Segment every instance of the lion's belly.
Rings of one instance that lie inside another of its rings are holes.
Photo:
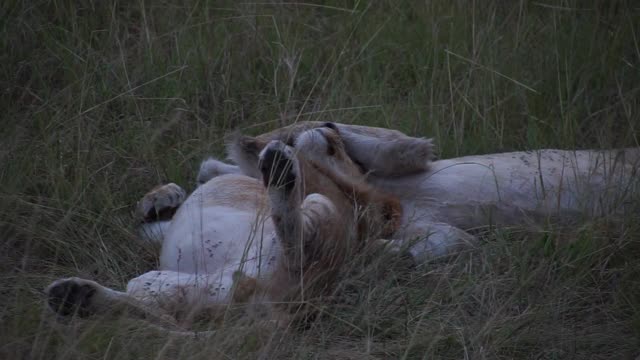
[[[217,188],[211,187],[196,191],[190,197],[177,211],[165,235],[160,258],[160,269],[195,274],[213,274],[225,276],[239,270],[252,277],[267,276],[272,272],[281,253],[275,233],[275,229],[267,210],[258,206],[248,206],[246,201],[231,207],[229,199],[218,202],[213,191],[228,194],[239,189],[229,190],[230,184],[219,183]]]

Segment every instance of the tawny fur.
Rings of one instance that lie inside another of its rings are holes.
[[[434,146],[431,139],[410,137],[396,130],[346,124],[306,121],[296,123],[253,138],[234,133],[227,143],[227,151],[230,159],[235,162],[244,173],[250,176],[256,177],[257,160],[256,155],[263,146],[271,140],[279,140],[290,145],[295,144],[303,133],[308,133],[308,130],[322,128],[330,126],[338,132],[347,154],[351,159],[369,171],[379,176],[398,176],[427,171],[430,162],[434,157]]]
[[[539,219],[621,215],[637,196],[636,178],[640,149],[604,151],[587,150],[579,151],[549,150],[483,155],[432,161],[431,143],[423,139],[415,139],[388,129],[305,123],[254,138],[237,136],[229,151],[234,165],[211,159],[203,163],[199,179],[203,184],[182,203],[171,221],[144,223],[144,229],[156,229],[163,244],[160,269],[132,280],[126,293],[114,291],[89,281],[75,278],[55,281],[48,289],[52,305],[68,305],[53,295],[64,287],[77,287],[92,298],[83,314],[104,311],[108,308],[133,307],[135,313],[154,319],[165,319],[153,310],[164,299],[179,309],[200,309],[224,306],[234,301],[232,288],[239,291],[235,299],[257,303],[265,299],[300,299],[326,292],[336,274],[330,271],[346,260],[333,246],[338,245],[347,253],[359,250],[363,238],[383,236],[395,244],[409,243],[411,252],[418,261],[450,252],[475,239],[466,231],[490,225],[521,225]],[[296,163],[304,181],[296,184],[296,196],[286,196],[272,188],[266,190],[261,181],[260,153],[274,138],[296,147],[304,159]],[[272,215],[301,226],[295,217],[303,218],[317,233],[298,237],[289,235],[301,232],[295,227],[275,226]],[[162,188],[162,193],[180,192],[173,186]],[[410,145],[415,141],[422,145],[412,154]],[[397,169],[396,156],[400,161],[406,168]],[[307,289],[298,282],[306,278]],[[349,215],[353,210],[366,216]],[[311,258],[300,256],[300,248]],[[380,190],[392,195],[377,196]]]
[[[375,187],[400,199],[403,213],[399,229],[392,237],[400,243],[418,239],[411,251],[417,261],[446,254],[475,240],[468,231],[494,225],[534,225],[541,222],[574,220],[580,217],[619,215],[637,198],[638,186],[636,179],[640,157],[640,149],[634,148],[607,151],[595,150],[582,150],[574,151],[549,149],[523,152],[481,155],[433,161],[430,153],[425,156],[424,148],[417,148],[412,155],[399,156],[409,147],[397,147],[394,141],[389,146],[389,141],[398,139],[403,144],[410,144],[413,138],[398,135],[396,131],[378,128],[355,127],[336,124],[301,123],[254,138],[244,137],[243,142],[252,144],[254,150],[259,149],[265,138],[277,138],[294,143],[303,139],[310,143],[309,131],[299,133],[300,129],[311,127],[317,131],[327,126],[337,129],[347,154],[354,158],[358,154],[378,154],[368,159],[374,162],[356,161],[367,176],[367,182]],[[399,158],[404,165],[408,156],[416,163],[401,171],[394,171],[395,158]],[[354,135],[367,135],[367,142],[353,142]],[[316,150],[310,152],[322,157],[326,154]],[[324,143],[319,137],[315,143]],[[250,168],[239,170],[251,172]],[[315,146],[305,144],[310,149]]]
[[[357,166],[351,161],[333,130],[326,128],[313,132],[330,144],[324,157],[305,156],[305,152],[278,141],[267,143],[258,156],[261,180],[238,174],[232,169],[231,173],[217,176],[203,184],[184,201],[180,195],[184,191],[172,183],[156,188],[139,203],[139,214],[146,219],[159,211],[160,204],[178,208],[162,234],[162,245],[159,268],[130,281],[125,292],[114,291],[89,280],[74,278],[56,280],[47,289],[50,305],[62,315],[77,311],[85,316],[120,308],[147,319],[165,319],[168,314],[184,325],[208,312],[215,318],[224,312],[224,306],[239,301],[257,304],[265,302],[274,303],[299,304],[322,295],[331,290],[341,266],[362,250],[368,239],[391,234],[395,229],[388,227],[399,223],[401,213],[399,201],[368,186]],[[293,178],[292,184],[278,184],[278,178]],[[229,169],[227,165],[208,160],[208,165]],[[268,159],[268,154],[278,154],[278,161]],[[371,224],[385,224],[376,227]]]

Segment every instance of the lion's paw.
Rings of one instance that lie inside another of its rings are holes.
[[[48,305],[53,311],[62,316],[68,316],[76,314],[81,317],[88,317],[96,312],[95,299],[102,286],[92,281],[73,277],[74,278],[61,279],[54,282],[47,287],[45,291],[47,298]]]
[[[262,174],[265,187],[269,187],[287,190],[291,190],[295,184],[297,163],[293,149],[277,139],[269,143],[261,152],[259,156],[259,167]]]
[[[369,247],[369,253],[374,256],[384,255],[389,256],[395,259],[395,265],[397,265],[401,268],[408,269],[412,269],[417,266],[417,262],[413,255],[400,243],[394,240],[381,239],[377,239],[370,242]]]
[[[137,204],[137,215],[145,222],[150,222],[158,220],[166,220],[170,219],[178,208],[186,198],[186,191],[179,186],[173,183],[162,185],[153,189],[144,196]]]

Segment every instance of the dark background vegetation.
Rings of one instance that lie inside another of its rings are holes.
[[[4,1],[0,4],[0,329],[0,356],[7,359],[84,358],[88,359],[225,358],[447,358],[626,359],[640,355],[640,274],[637,218],[584,222],[568,232],[550,229],[533,234],[509,228],[488,230],[480,248],[419,268],[402,282],[360,273],[344,281],[351,300],[331,307],[305,331],[252,332],[229,323],[217,338],[204,341],[177,341],[126,321],[101,319],[58,326],[44,308],[42,288],[56,277],[80,275],[120,289],[132,277],[154,267],[154,253],[136,242],[131,211],[136,201],[151,187],[171,180],[191,190],[199,161],[209,155],[222,156],[222,136],[235,128],[254,134],[299,120],[325,120],[396,128],[412,135],[436,138],[441,157],[549,147],[569,149],[638,146],[640,83],[640,4],[635,1],[600,0],[338,1],[115,1]]]

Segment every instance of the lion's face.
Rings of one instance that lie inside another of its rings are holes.
[[[364,179],[364,175],[361,169],[351,158],[347,153],[340,135],[335,127],[327,126],[302,131],[294,140],[294,148],[306,158],[329,169],[338,174],[356,180]]]
[[[320,193],[329,196],[339,208],[346,209],[344,217],[357,224],[359,237],[381,236],[385,237],[390,236],[398,227],[402,212],[401,205],[396,198],[378,190],[374,190],[365,180],[366,175],[360,166],[353,161],[346,151],[343,141],[338,130],[330,124],[303,131],[293,141],[293,145],[305,169],[306,174],[304,180],[307,193]],[[355,214],[355,219],[349,218]]]

